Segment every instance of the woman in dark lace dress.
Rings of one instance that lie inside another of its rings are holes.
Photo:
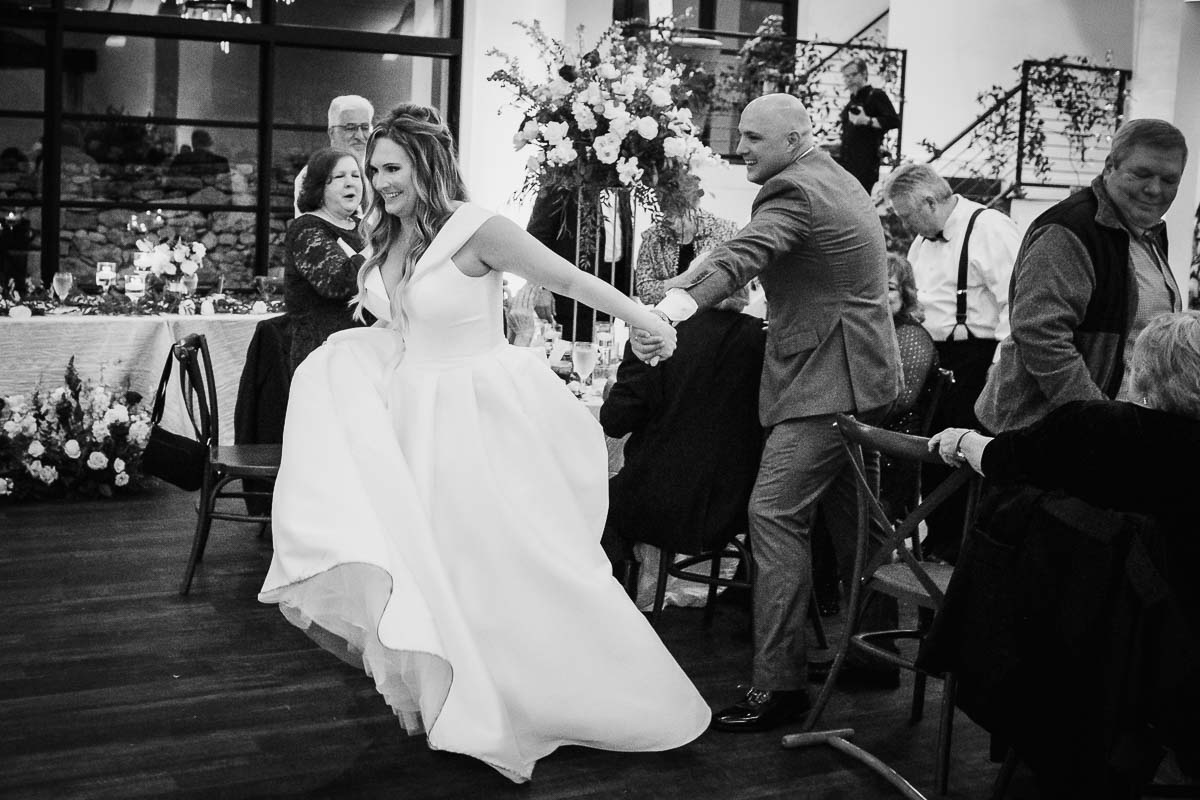
[[[356,326],[348,304],[357,292],[356,274],[364,260],[357,214],[362,197],[363,185],[358,161],[351,152],[325,147],[310,158],[297,202],[301,215],[291,222],[285,238],[286,259],[284,278],[284,297],[288,313],[292,320],[292,337],[290,365],[292,371],[332,333]]]

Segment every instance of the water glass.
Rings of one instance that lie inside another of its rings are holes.
[[[581,383],[589,384],[596,368],[598,360],[597,346],[590,342],[577,342],[572,345],[572,361],[574,372],[579,376]]]
[[[603,365],[607,364],[614,358],[614,336],[612,323],[606,322],[597,322],[595,325],[594,336],[598,351],[599,363]]]
[[[53,275],[52,282],[52,290],[56,297],[58,297],[60,303],[64,302],[69,295],[74,282],[74,277],[72,273],[60,270]]]

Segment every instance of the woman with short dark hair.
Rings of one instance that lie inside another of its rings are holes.
[[[359,220],[357,214],[363,191],[363,184],[357,160],[349,151],[324,147],[309,159],[296,203],[302,214],[290,223],[285,240],[284,300],[293,325],[290,364],[292,371],[331,334],[357,325],[348,304],[357,292],[356,276],[363,261],[363,242],[358,230]]]

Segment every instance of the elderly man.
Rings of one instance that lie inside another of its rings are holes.
[[[889,174],[883,193],[904,225],[917,235],[908,252],[925,315],[924,325],[936,344],[940,367],[954,371],[955,382],[943,395],[933,429],[952,427],[978,428],[973,407],[983,388],[998,342],[1009,334],[1008,289],[1021,236],[1015,223],[1002,212],[987,208],[953,192],[948,182],[928,165],[908,163]],[[965,489],[938,509],[928,520],[929,535],[925,542],[925,554],[951,561],[956,560],[965,509]],[[929,464],[923,471],[927,491],[949,475],[949,467]]]
[[[974,408],[979,421],[993,434],[1024,427],[1044,417],[1051,410],[1071,400],[1130,399],[1128,366],[1136,336],[1155,315],[1182,309],[1182,295],[1169,266],[1163,216],[1173,202],[1186,164],[1187,144],[1180,130],[1164,120],[1142,119],[1125,123],[1115,134],[1102,174],[1086,189],[1053,206],[1035,220],[1025,235],[1014,269],[1010,293],[1011,336],[1000,344],[998,359]]]
[[[741,702],[714,715],[715,728],[732,731],[765,730],[802,715],[810,706],[806,685],[805,619],[812,588],[810,536],[814,508],[824,497],[832,537],[847,578],[853,562],[855,496],[852,468],[833,423],[835,412],[852,413],[867,422],[878,422],[898,396],[901,380],[898,346],[887,302],[887,267],[883,232],[877,212],[861,184],[814,145],[810,117],[799,99],[783,93],[753,99],[741,113],[738,154],[744,158],[749,181],[762,186],[753,203],[751,221],[733,238],[709,251],[692,283],[671,290],[655,308],[671,321],[683,320],[758,277],[766,293],[771,317],[760,384],[759,413],[766,438],[749,509],[749,532],[758,572],[753,594],[755,652],[753,686]],[[654,361],[660,342],[635,330],[635,349],[641,359]],[[869,468],[877,475],[877,460]]]
[[[869,194],[879,178],[880,152],[884,135],[899,126],[901,120],[884,90],[870,86],[867,62],[860,58],[850,59],[842,70],[845,88],[851,95],[840,115],[841,141],[838,157],[839,163],[855,177]]]
[[[355,95],[336,96],[331,102],[327,114],[330,146],[348,151],[354,154],[362,167],[365,161],[367,140],[371,130],[374,113],[373,105],[363,97]],[[362,206],[364,210],[369,206],[372,188],[364,173],[364,188]],[[302,183],[308,168],[304,167],[294,181],[294,199],[298,200]],[[297,204],[294,215],[299,216],[300,212]]]

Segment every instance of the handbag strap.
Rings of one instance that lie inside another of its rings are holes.
[[[197,422],[189,395],[189,386],[194,383],[188,373],[188,362],[178,356],[178,344],[173,344],[167,356],[156,392],[150,420],[151,426],[161,423],[165,408],[165,401],[169,383],[171,368],[174,360],[179,357],[181,390],[186,411],[198,441],[203,441],[201,426]],[[202,391],[195,391],[200,408],[201,421],[210,419],[206,399]]]
[[[156,425],[161,421],[165,406],[165,399],[166,393],[169,383],[170,373],[174,357],[174,345],[172,345],[165,360],[164,366],[156,392],[150,420],[150,425]]]
[[[959,259],[956,292],[956,322],[946,340],[954,340],[958,329],[960,325],[966,332],[967,338],[971,338],[971,333],[967,325],[967,273],[969,260],[968,255],[969,241],[976,219],[986,209],[980,208],[974,211],[970,217],[965,231]]]

